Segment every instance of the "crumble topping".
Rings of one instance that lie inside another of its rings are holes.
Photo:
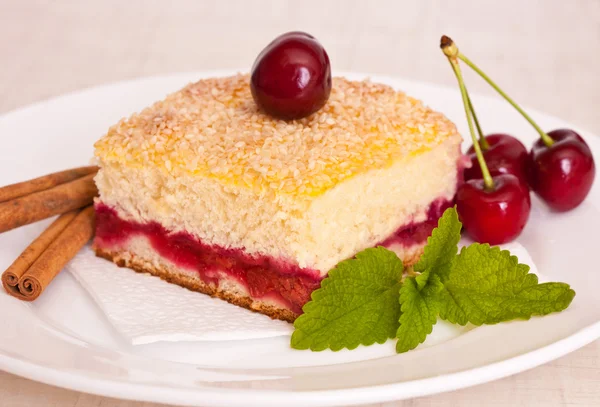
[[[217,178],[221,183],[263,190],[271,189],[288,195],[317,196],[348,178],[373,169],[386,168],[399,159],[427,151],[450,138],[460,138],[453,123],[421,102],[387,86],[366,81],[350,81],[344,78],[334,78],[330,98],[322,109],[309,117],[288,122],[274,118],[259,111],[250,93],[249,75],[239,74],[231,77],[204,79],[190,85],[111,127],[106,135],[95,144],[96,155],[105,161],[140,167],[152,164],[176,175],[181,172],[198,176]]]

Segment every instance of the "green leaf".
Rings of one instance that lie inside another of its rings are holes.
[[[451,264],[455,257],[458,251],[458,243],[461,237],[460,233],[462,225],[458,218],[458,215],[455,208],[448,208],[443,214],[438,221],[438,226],[432,231],[432,235],[428,239],[423,254],[420,259],[414,267],[414,271],[422,273],[416,280],[419,287],[422,288],[430,273],[436,274],[442,282],[446,280],[451,268]]]
[[[397,331],[397,337],[396,350],[399,354],[413,349],[423,342],[431,332],[437,320],[440,304],[438,293],[444,288],[437,275],[431,275],[426,283],[420,288],[417,279],[419,278],[407,278],[404,282],[400,290],[401,317],[399,321],[400,325]]]
[[[304,314],[297,318],[294,324],[295,330],[291,339],[291,346],[296,349],[310,349],[314,351],[329,349],[336,351],[344,348],[353,349],[360,345],[370,345],[374,343],[383,343],[388,339],[394,337],[399,324],[400,306],[398,299],[403,268],[402,262],[393,251],[380,247],[365,250],[357,254],[355,259],[346,260],[338,264],[321,283],[321,287],[312,293],[312,299],[303,308]]]
[[[401,314],[400,321],[400,326],[397,331],[397,339],[396,349],[399,354],[413,349],[423,342],[432,331],[440,311],[442,292],[444,288],[442,281],[446,280],[450,272],[452,263],[458,251],[458,243],[460,239],[460,232],[462,225],[454,208],[448,208],[438,221],[438,225],[433,231],[427,242],[420,260],[414,267],[415,272],[422,273],[414,278],[410,278],[405,281],[400,291]]]
[[[497,247],[475,243],[463,248],[452,264],[451,270],[440,296],[441,303],[440,318],[463,325],[469,322],[476,325],[496,323],[516,319],[528,319],[532,316],[561,311],[568,307],[576,293],[565,283],[550,283],[538,284],[537,276],[529,273],[529,266],[518,263],[518,259],[507,251],[502,251]]]

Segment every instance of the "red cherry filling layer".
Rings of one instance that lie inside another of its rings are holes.
[[[319,287],[322,278],[317,270],[302,268],[289,262],[264,255],[250,255],[239,249],[230,249],[204,243],[192,235],[185,232],[172,233],[156,222],[138,223],[121,219],[113,208],[101,203],[96,205],[96,237],[94,243],[97,248],[116,250],[126,250],[127,241],[132,237],[141,236],[146,237],[154,250],[162,257],[179,267],[189,270],[195,270],[203,281],[208,284],[217,284],[223,272],[245,286],[253,299],[268,299],[273,300],[297,314],[301,314],[303,305],[310,300],[311,293]],[[404,225],[381,245],[387,246],[397,243],[407,246],[424,243],[435,226],[444,209],[450,206],[451,202],[443,199],[439,199],[431,203],[426,221]]]
[[[274,299],[295,313],[301,313],[302,306],[310,300],[310,294],[320,286],[321,278],[317,270],[305,269],[279,261],[269,256],[251,256],[238,249],[230,249],[205,244],[190,234],[183,232],[171,233],[157,222],[139,223],[121,219],[115,210],[103,204],[96,204],[96,237],[94,243],[97,248],[118,248],[125,245],[128,239],[135,236],[145,236],[154,250],[161,256],[177,266],[189,270],[195,270],[206,284],[218,285],[219,272],[231,276],[246,287],[251,297],[257,299]]]

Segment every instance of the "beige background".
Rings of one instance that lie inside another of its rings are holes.
[[[349,70],[393,75],[454,86],[454,79],[438,48],[441,33],[451,35],[464,51],[521,103],[559,116],[600,135],[598,115],[600,98],[600,0],[404,1],[330,1],[326,0],[270,1],[131,1],[115,0],[99,2],[75,1],[20,1],[0,0],[0,113],[34,102],[85,87],[142,76],[174,72],[229,68],[249,69],[258,52],[277,34],[296,29],[308,31],[319,38],[329,52],[334,71]],[[598,341],[550,364],[502,380],[451,393],[385,405],[423,406],[492,405],[533,406],[600,405],[600,345]],[[149,407],[158,405],[114,400],[60,389],[36,383],[0,372],[0,406],[92,406]],[[491,90],[470,74],[466,77],[473,92],[492,94]]]

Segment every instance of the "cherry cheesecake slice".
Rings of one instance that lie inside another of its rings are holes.
[[[163,279],[279,319],[293,321],[331,268],[365,248],[381,245],[394,249],[406,265],[417,262],[427,239],[444,209],[450,206],[462,173],[461,137],[448,119],[412,98],[383,84],[334,78],[330,98],[324,108],[302,120],[281,121],[259,111],[251,96],[248,75],[230,77],[205,79],[189,85],[111,127],[95,145],[95,154],[100,170],[95,179],[100,193],[96,203],[97,231],[93,247],[97,255],[134,270],[159,276]]]

